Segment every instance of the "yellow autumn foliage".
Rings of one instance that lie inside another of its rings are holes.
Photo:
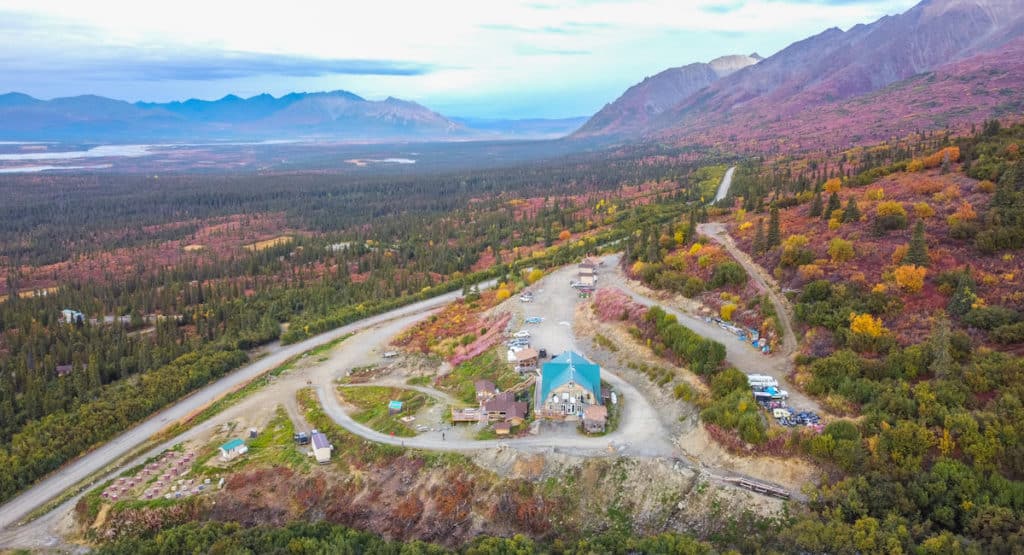
[[[897,284],[901,289],[910,293],[915,293],[920,292],[923,287],[925,278],[927,272],[926,268],[910,264],[911,265],[902,265],[896,268],[894,272],[894,277]]]
[[[502,283],[499,287],[496,292],[496,298],[499,302],[506,300],[511,297],[511,292],[506,283]]]
[[[901,215],[905,217],[906,213],[902,203],[895,201],[885,201],[879,203],[876,209],[877,215],[881,217],[888,216],[897,216]]]
[[[913,205],[914,212],[917,217],[923,219],[929,218],[935,215],[935,211],[928,203],[922,202],[918,202]]]
[[[883,187],[877,187],[875,188],[869,189],[865,195],[868,200],[877,201],[882,201],[885,197],[885,193]]]
[[[855,334],[860,334],[875,338],[884,335],[887,331],[880,318],[875,317],[867,313],[860,314],[853,312],[850,315],[850,331]]]

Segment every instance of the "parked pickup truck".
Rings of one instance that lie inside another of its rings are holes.
[[[763,391],[753,391],[754,399],[760,401],[765,400],[780,400],[789,399],[788,391],[775,388],[767,388]]]

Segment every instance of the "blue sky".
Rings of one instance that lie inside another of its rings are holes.
[[[507,118],[587,116],[615,98],[629,86],[663,69],[729,54],[772,54],[789,44],[830,27],[845,28],[909,9],[914,1],[808,0],[547,0],[319,1],[265,3],[209,0],[162,3],[110,1],[0,0],[0,92],[17,91],[44,98],[91,93],[131,101],[165,101],[192,98],[215,99],[230,93],[246,96],[267,92],[277,96],[294,91],[348,90],[369,98],[397,97],[417,101],[450,116]]]

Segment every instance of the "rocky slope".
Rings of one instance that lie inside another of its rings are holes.
[[[708,63],[695,63],[667,70],[647,78],[630,88],[619,98],[606,106],[596,114],[577,132],[577,136],[587,136],[636,133],[645,129],[659,116],[694,94],[722,78],[762,60],[756,53],[750,56],[735,55],[720,57]]]
[[[666,84],[685,67],[667,71],[639,84],[592,118],[576,135],[606,135],[626,139],[642,137],[720,143],[774,143],[774,148],[806,139],[794,128],[814,127],[808,117],[837,117],[842,124],[817,118],[824,140],[840,141],[829,132],[841,127],[843,141],[870,135],[885,138],[902,131],[904,120],[874,117],[880,113],[899,113],[928,128],[941,127],[953,121],[968,120],[975,123],[1020,103],[1024,72],[1012,53],[1019,50],[1018,40],[1024,36],[1024,0],[925,0],[906,12],[843,30],[833,28],[793,44],[770,57],[715,80],[706,67],[701,75],[706,83],[700,87],[700,78],[689,78],[690,87],[677,86],[673,91],[689,95],[675,101]],[[999,91],[1000,99],[982,99],[962,97],[944,78],[932,79],[930,75],[969,79],[975,89]],[[974,70],[984,65],[991,79],[1000,81],[997,90]],[[918,106],[918,110],[901,109],[895,102]],[[944,105],[942,110],[933,109],[936,101]]]

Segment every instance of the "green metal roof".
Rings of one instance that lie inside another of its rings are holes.
[[[546,402],[549,398],[552,390],[571,381],[593,394],[595,399],[599,402],[601,398],[600,385],[600,367],[574,352],[568,351],[542,365],[542,389],[541,402]]]
[[[244,440],[237,438],[235,438],[222,445],[220,448],[226,452],[229,452],[243,445],[244,445]]]

